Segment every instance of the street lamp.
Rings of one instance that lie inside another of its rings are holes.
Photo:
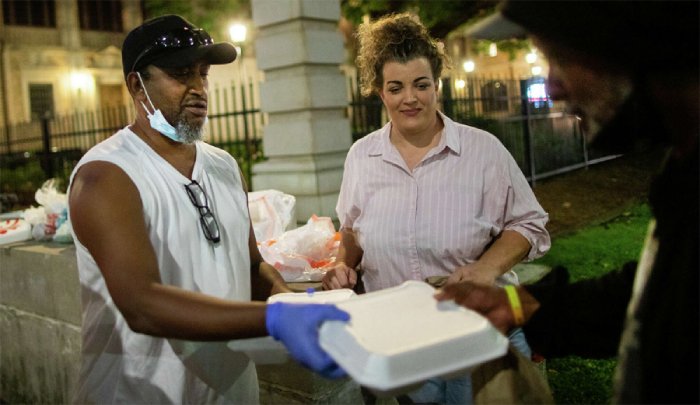
[[[247,28],[245,24],[241,23],[234,23],[229,26],[229,33],[231,40],[234,44],[237,52],[240,56],[242,51],[242,46],[246,39],[247,35]]]
[[[470,73],[474,71],[475,69],[475,63],[472,59],[465,61],[463,64],[463,69],[466,71],[464,72]]]
[[[536,52],[535,50],[531,50],[530,53],[526,54],[525,58],[527,63],[529,64],[533,64],[537,61],[538,57]]]

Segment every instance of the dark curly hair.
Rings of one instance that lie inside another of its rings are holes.
[[[443,45],[432,38],[429,34],[427,29],[415,15],[406,13],[388,15],[373,22],[361,24],[358,29],[357,36],[359,47],[356,63],[359,70],[361,92],[365,97],[381,90],[383,83],[382,71],[385,64],[391,61],[405,63],[417,58],[426,57],[431,67],[433,78],[437,80],[441,75],[444,67],[449,67],[449,59],[445,53]]]

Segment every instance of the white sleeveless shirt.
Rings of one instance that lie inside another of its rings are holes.
[[[83,164],[94,161],[106,161],[114,164],[126,173],[139,191],[149,237],[157,258],[162,283],[228,300],[249,301],[251,297],[250,260],[248,245],[250,224],[246,198],[237,164],[229,153],[202,142],[196,142],[196,159],[191,180],[182,175],[127,127],[88,151],[73,171],[70,182]],[[163,339],[133,332],[111,299],[100,270],[89,252],[74,235],[82,293],[83,315],[82,367],[74,402],[86,403],[258,403],[258,384],[254,366],[245,355],[228,350],[225,342],[187,342],[174,339]],[[185,186],[195,179],[206,192],[209,207],[219,224],[221,241],[215,244],[206,239],[201,228],[199,211],[189,199]]]

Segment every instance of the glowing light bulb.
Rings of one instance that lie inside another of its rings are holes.
[[[245,42],[247,35],[247,29],[245,25],[241,23],[235,23],[229,26],[229,34],[232,42],[236,43],[240,43]]]
[[[475,62],[472,60],[468,60],[463,63],[463,69],[468,73],[473,72],[475,69]]]
[[[532,64],[536,62],[538,58],[537,53],[534,51],[529,52],[531,53],[526,54],[525,58],[527,63],[530,64]]]

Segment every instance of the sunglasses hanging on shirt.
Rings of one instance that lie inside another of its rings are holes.
[[[200,216],[200,222],[205,238],[214,243],[218,243],[220,240],[220,230],[216,219],[208,206],[208,200],[205,191],[197,181],[192,180],[192,182],[184,186],[189,197],[193,205],[198,209]]]

